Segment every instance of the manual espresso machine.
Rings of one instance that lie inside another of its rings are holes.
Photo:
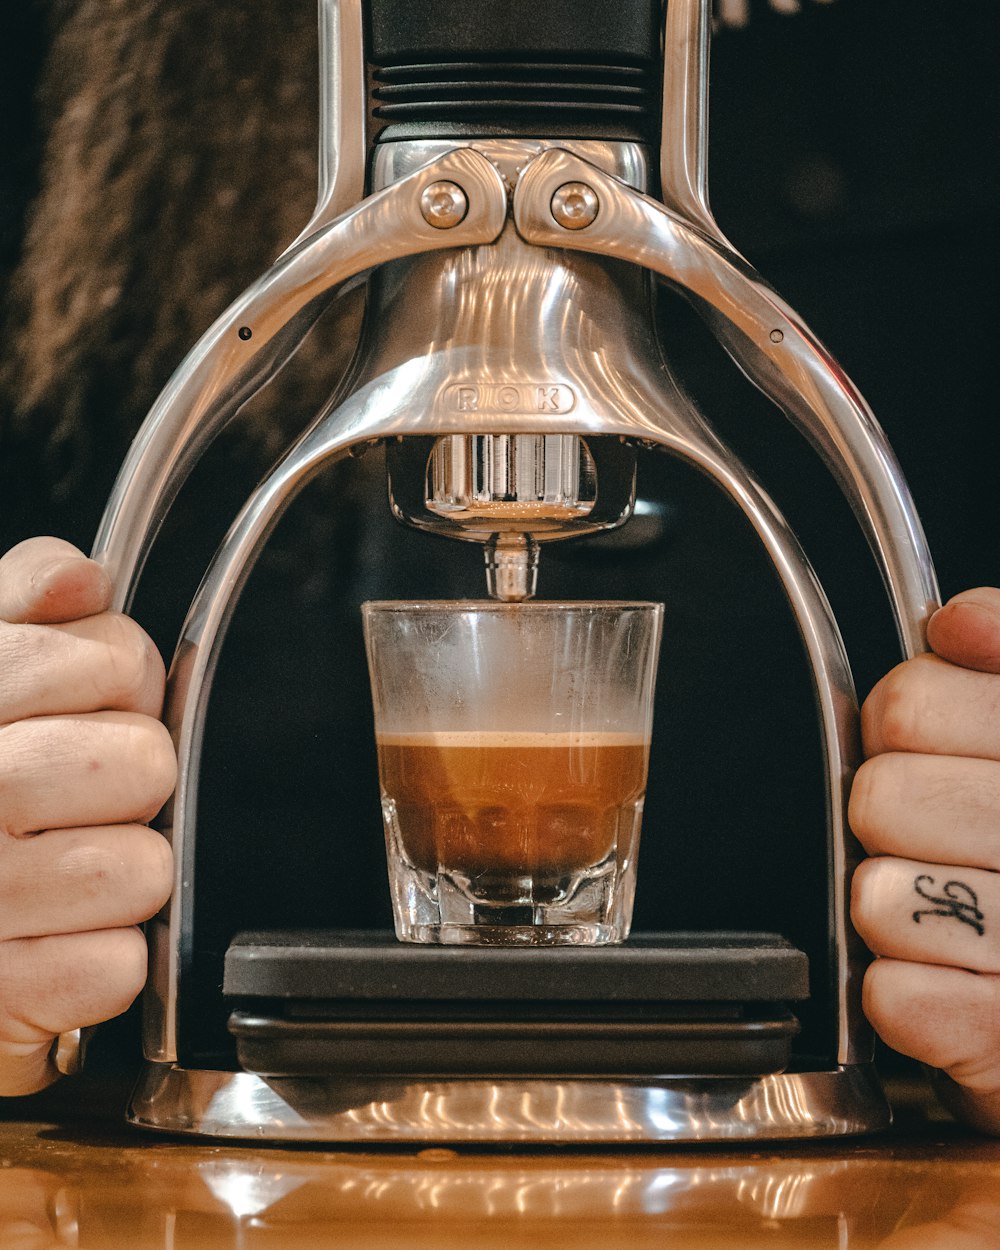
[[[283,366],[318,319],[344,292],[367,283],[368,313],[351,369],[329,403],[245,504],[210,566],[187,616],[169,680],[166,717],[179,754],[179,786],[159,826],[173,842],[177,882],[171,905],[148,926],[151,974],[145,1002],[145,1068],[128,1117],[146,1128],[237,1138],[353,1142],[603,1142],[726,1141],[837,1135],[878,1129],[889,1120],[859,999],[865,955],[847,917],[850,875],[858,853],[846,825],[846,796],[858,761],[857,700],[837,622],[795,536],[762,487],[716,434],[675,379],[651,314],[650,290],[658,280],[686,297],[739,368],[811,442],[845,494],[879,564],[906,657],[920,652],[938,591],[922,530],[893,455],[860,395],[808,328],[723,237],[709,209],[705,179],[709,0],[551,6],[320,0],[321,154],[318,208],[297,242],[217,320],[180,366],[143,426],[118,479],[95,546],[126,608],[165,513],[206,445]],[[450,948],[355,932],[233,934],[214,1011],[230,1015],[238,1060],[216,1070],[197,1065],[187,1038],[197,911],[214,905],[198,893],[195,851],[199,766],[209,692],[228,624],[250,570],[288,502],[326,465],[384,444],[390,509],[405,524],[484,547],[489,594],[499,601],[530,602],[545,545],[630,524],[637,460],[663,451],[705,474],[740,508],[771,559],[795,617],[811,675],[822,741],[827,830],[814,836],[825,866],[826,948],[810,960],[778,934],[640,934],[617,946]],[[820,1046],[798,1054],[794,1010],[811,992],[828,1000]],[[368,145],[368,106],[382,129]]]

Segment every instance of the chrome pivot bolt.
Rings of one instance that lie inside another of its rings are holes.
[[[435,229],[449,229],[461,223],[468,211],[468,199],[463,189],[456,183],[449,181],[437,181],[425,187],[420,197],[420,209],[425,221]]]
[[[580,182],[567,182],[555,190],[551,202],[551,210],[553,218],[562,227],[571,230],[579,230],[592,224],[598,215],[600,205],[596,192],[587,184]]]

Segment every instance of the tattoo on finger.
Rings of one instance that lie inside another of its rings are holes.
[[[923,899],[934,904],[934,907],[914,910],[913,921],[919,924],[923,916],[937,916],[955,919],[971,927],[980,937],[985,933],[984,913],[979,909],[977,893],[966,883],[956,880],[946,882],[938,894],[928,892],[938,888],[933,877],[927,874],[920,874],[914,880],[914,891]]]

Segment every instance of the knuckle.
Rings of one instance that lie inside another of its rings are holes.
[[[53,875],[66,885],[62,892],[55,881],[56,893],[70,893],[75,901],[92,900],[99,904],[102,912],[117,924],[134,924],[151,918],[169,897],[172,881],[172,854],[165,838],[142,825],[123,825],[94,835],[85,831],[67,837],[63,848],[53,865]]]
[[[70,935],[56,935],[8,941],[0,945],[0,1017],[18,1021],[25,1037],[50,1036],[66,1029],[94,1025],[120,1014],[129,1007],[144,985],[147,967],[146,941],[138,929],[130,926]]]
[[[168,730],[162,723],[147,717],[147,745],[145,757],[148,767],[151,800],[156,803],[152,815],[161,808],[172,793],[176,782],[177,764],[175,749]]]
[[[129,771],[142,812],[148,820],[156,813],[173,791],[176,778],[176,755],[169,732],[162,723],[150,716],[138,714],[126,714],[127,738],[117,765]]]
[[[93,899],[117,891],[122,873],[123,864],[109,847],[80,838],[72,840],[54,864],[54,875],[65,880],[77,898]]]
[[[134,883],[132,905],[129,909],[131,923],[138,923],[152,917],[170,897],[173,881],[173,858],[170,845],[162,835],[143,826],[134,826],[128,830],[128,854],[134,858],[131,876]]]
[[[130,927],[114,931],[111,955],[113,972],[111,990],[117,992],[117,1001],[111,1004],[116,1015],[126,1010],[141,991],[145,983],[147,972],[147,949],[144,937],[138,929]]]
[[[896,667],[880,681],[865,703],[862,712],[863,735],[867,748],[876,743],[878,752],[917,750],[922,743],[922,725],[926,708],[926,671],[923,665],[914,660]]]
[[[908,756],[898,753],[887,753],[875,756],[863,763],[856,773],[851,790],[848,807],[848,818],[851,829],[869,854],[876,854],[891,837],[893,825],[898,822],[905,799]]]
[[[71,971],[84,996],[99,1005],[109,1018],[128,1008],[144,984],[146,973],[146,947],[144,938],[137,928],[127,927],[102,932],[99,942],[79,943],[80,954]]]
[[[140,703],[148,690],[162,675],[162,662],[142,629],[130,618],[121,614],[108,614],[106,622],[106,646],[108,690],[104,692],[109,703],[130,706]]]
[[[878,757],[862,764],[855,775],[852,783],[848,806],[848,822],[853,833],[861,842],[865,849],[869,849],[868,841],[873,824],[873,811],[876,807],[878,779],[875,766],[878,762]]]
[[[867,968],[863,982],[862,999],[863,1011],[872,1026],[884,1041],[908,1054],[913,1054],[913,1047],[908,1045],[901,1035],[899,1024],[901,1017],[909,1014],[909,1009],[912,1005],[901,989],[896,962],[889,960],[876,960]]]
[[[853,875],[851,885],[851,914],[853,923],[859,934],[872,949],[878,933],[878,911],[877,902],[878,884],[882,876],[883,863],[877,859],[868,859],[859,864]]]
[[[146,979],[147,961],[146,943],[140,931],[133,927],[105,931],[98,942],[77,943],[80,954],[68,970],[74,981],[72,989],[67,991],[76,995],[81,1009],[89,1018],[86,1023],[94,1023],[117,1016],[126,1011],[142,989]]]

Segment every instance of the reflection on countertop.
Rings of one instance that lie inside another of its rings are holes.
[[[102,1121],[0,1122],[0,1249],[5,1250],[315,1250],[331,1246],[360,1250],[500,1250],[607,1250],[628,1244],[630,1250],[788,1247],[839,1250],[979,1250],[1000,1246],[1000,1142],[972,1136],[927,1109],[927,1115],[906,1114],[900,1127],[874,1138],[748,1149],[664,1148],[589,1151],[365,1150],[254,1147],[151,1137]]]

